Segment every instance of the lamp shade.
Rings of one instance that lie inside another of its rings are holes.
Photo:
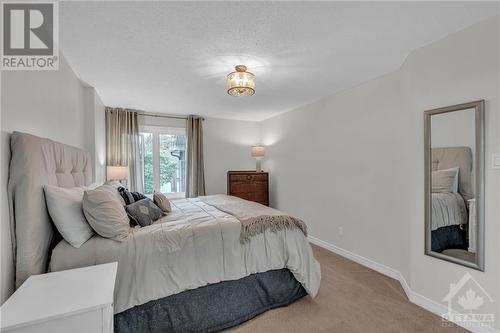
[[[128,179],[128,167],[126,166],[107,166],[107,179],[110,180],[124,180]]]
[[[256,146],[252,146],[251,151],[251,156],[255,158],[263,158],[265,155],[265,147],[260,145],[254,145]]]

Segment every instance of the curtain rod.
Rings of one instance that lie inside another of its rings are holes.
[[[173,119],[187,119],[187,116],[170,115],[162,114],[151,113],[140,111],[135,111],[140,115],[154,117],[175,118]]]
[[[175,115],[171,115],[158,113],[154,113],[146,112],[141,110],[131,109],[124,109],[127,110],[132,111],[137,113],[139,115],[154,117],[172,118],[175,119],[182,119],[187,120],[188,118],[188,116]],[[106,107],[106,109],[120,109],[118,108]],[[199,116],[197,117],[201,118],[203,122],[205,119],[204,117]]]
[[[140,115],[154,117],[160,117],[178,119],[182,119],[187,120],[188,118],[187,116],[173,115],[160,114],[154,113],[150,113],[142,111],[135,111]],[[205,118],[200,116],[198,116],[203,122],[205,119]]]

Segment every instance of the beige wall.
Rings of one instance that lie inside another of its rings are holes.
[[[413,52],[398,71],[268,120],[262,122],[262,136],[269,152],[264,165],[271,173],[271,202],[278,208],[300,216],[308,222],[310,235],[400,271],[415,292],[439,303],[449,290],[449,284],[458,280],[469,271],[497,302],[480,308],[487,313],[494,312],[499,319],[500,280],[498,259],[500,255],[499,229],[500,211],[500,172],[491,168],[491,153],[500,152],[500,112],[499,17],[478,24]],[[486,272],[480,272],[424,255],[423,110],[470,101],[486,99]]]
[[[95,175],[98,180],[102,177],[104,172],[102,156],[105,148],[103,144],[104,136],[104,108],[94,89],[82,83],[71,69],[63,55],[60,54],[60,67],[58,71],[10,71],[2,72],[1,83],[1,180],[1,219],[0,223],[1,241],[1,272],[0,277],[1,283],[1,302],[6,300],[13,290],[13,266],[7,198],[7,190],[8,168],[10,157],[9,134],[14,131],[21,131],[63,142],[92,152],[95,157]]]
[[[95,181],[104,181],[106,177],[106,149],[105,126],[105,107],[99,96],[93,87],[85,86],[84,89],[84,100],[86,112],[85,113],[86,120],[85,124],[86,132],[86,147],[91,153],[94,163],[93,173]]]
[[[408,259],[409,223],[407,214],[411,203],[405,196],[397,195],[406,184],[412,165],[408,160],[408,138],[404,136],[407,119],[404,113],[403,83],[399,75],[394,73],[312,104],[268,120],[262,123],[263,142],[269,149],[264,165],[271,173],[271,205],[301,217],[308,223],[310,235],[404,272],[409,273]]]
[[[474,149],[475,135],[475,109],[469,109],[460,112],[456,112],[432,115],[431,120],[431,147],[452,147],[465,146]]]
[[[260,143],[260,125],[258,122],[230,120],[214,118],[206,118],[204,124],[204,152],[205,172],[206,188],[207,194],[226,193],[226,172],[230,170],[255,170],[255,161],[250,155],[250,150],[251,146]]]

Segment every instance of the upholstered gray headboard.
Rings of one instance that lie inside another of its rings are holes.
[[[432,160],[432,171],[458,167],[459,167],[459,178],[458,191],[466,201],[475,197],[472,179],[473,157],[471,148],[467,147],[444,147],[440,148],[431,148]]]
[[[20,132],[15,132],[10,136],[11,158],[9,172],[8,193],[15,267],[16,289],[31,275],[45,273],[47,269],[50,254],[56,234],[46,207],[43,186],[47,184],[63,187],[71,187],[89,185],[92,181],[92,168],[91,155],[83,150],[47,139]]]

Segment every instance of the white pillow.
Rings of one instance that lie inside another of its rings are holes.
[[[93,236],[94,232],[84,216],[82,205],[84,191],[88,188],[84,187],[64,188],[45,184],[44,189],[47,206],[50,215],[57,229],[64,239],[75,248],[79,248],[84,243]]]
[[[83,193],[83,210],[88,222],[95,231],[103,237],[121,241],[127,237],[130,231],[129,219],[116,188],[110,185],[103,185],[93,190],[88,190]]]
[[[454,171],[455,173],[455,175],[452,186],[452,193],[458,193],[459,174],[459,167],[453,167],[455,168],[451,168],[442,170],[439,171]]]
[[[94,182],[89,185],[84,187],[86,191],[87,190],[92,190],[97,188],[98,187],[103,185],[105,183],[101,182]]]
[[[119,181],[115,180],[105,181],[103,185],[108,185],[114,187],[116,189],[120,188],[121,187],[125,187]],[[127,205],[126,204],[125,201],[120,194],[120,200],[123,206]]]
[[[459,167],[453,167],[455,168],[437,170],[432,172],[432,193],[441,193],[445,192],[456,193],[458,192],[458,181]]]

